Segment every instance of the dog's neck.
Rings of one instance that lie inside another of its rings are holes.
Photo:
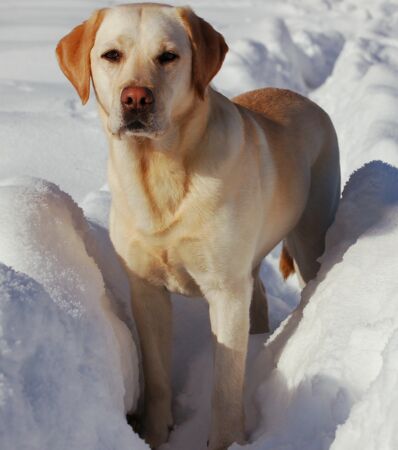
[[[111,191],[119,193],[113,198],[123,198],[123,205],[129,204],[129,211],[118,211],[118,213],[133,218],[132,226],[141,232],[150,233],[159,233],[170,227],[178,220],[179,210],[190,189],[191,175],[200,156],[200,151],[208,131],[210,94],[203,100],[198,99],[191,107],[161,139],[151,139],[131,137],[127,139],[119,139],[109,136],[110,146],[109,169],[109,180]],[[115,208],[122,207],[113,202]]]

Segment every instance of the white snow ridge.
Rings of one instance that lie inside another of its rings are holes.
[[[230,449],[275,450],[398,450],[398,100],[398,0],[192,0],[185,1],[224,35],[231,50],[213,84],[228,97],[266,85],[294,89],[316,101],[332,118],[339,140],[344,191],[336,219],[328,233],[320,273],[301,293],[295,276],[284,283],[278,272],[279,247],[262,262],[261,275],[268,293],[271,334],[250,337],[247,367],[246,398],[248,442],[245,446],[232,445]],[[107,229],[110,195],[105,186],[107,149],[93,97],[85,108],[57,66],[54,50],[58,40],[87,17],[93,9],[118,3],[114,0],[0,0],[0,450],[138,450],[150,448],[129,427],[124,414],[135,409],[142,390],[138,341],[130,306],[128,282],[112,246]],[[205,450],[208,435],[212,378],[212,339],[205,302],[173,297],[174,336],[172,381],[173,385],[175,427],[162,450]]]
[[[14,179],[0,184],[0,262],[0,335],[1,364],[0,369],[0,433],[2,450],[85,448],[92,449],[131,448],[133,441],[137,442],[136,449],[148,447],[139,443],[125,419],[125,413],[135,408],[139,391],[138,384],[139,368],[136,348],[128,328],[114,312],[113,300],[96,263],[95,240],[81,211],[68,195],[59,190],[55,185],[36,179]]]

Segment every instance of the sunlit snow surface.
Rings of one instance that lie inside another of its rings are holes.
[[[228,96],[263,86],[289,87],[311,97],[331,115],[339,137],[343,180],[346,185],[336,221],[330,231],[320,273],[304,290],[301,305],[291,316],[300,296],[295,279],[283,283],[277,271],[278,249],[266,258],[261,271],[269,297],[272,334],[251,337],[248,361],[246,406],[249,450],[396,450],[398,446],[396,419],[398,412],[398,173],[398,5],[398,1],[352,0],[235,0],[221,1],[195,0],[190,5],[224,34],[231,50],[213,84]],[[130,310],[127,282],[111,246],[106,230],[110,196],[106,189],[106,144],[92,99],[85,108],[58,68],[54,55],[55,42],[96,8],[117,3],[92,0],[2,0],[0,7],[0,181],[0,206],[0,450],[111,450],[139,450],[147,447],[125,422],[125,413],[136,405],[140,378],[136,333]],[[204,450],[209,424],[212,371],[211,339],[205,302],[175,297],[174,302],[175,327],[173,365],[174,407],[176,426],[163,450]],[[33,178],[19,178],[23,175],[42,178],[59,186]]]

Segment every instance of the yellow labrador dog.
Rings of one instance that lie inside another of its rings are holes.
[[[133,308],[141,340],[145,379],[144,434],[151,447],[157,447],[167,440],[172,423],[170,376],[171,316],[170,291],[192,296],[203,295],[208,301],[215,346],[215,373],[209,446],[211,450],[225,449],[234,441],[241,443],[245,440],[242,401],[248,332],[265,332],[268,326],[266,297],[257,271],[262,259],[277,243],[284,239],[281,267],[286,276],[295,268],[304,283],[315,276],[319,266],[317,259],[323,252],[325,233],[334,218],[340,194],[339,154],[335,131],[327,114],[308,99],[287,90],[263,89],[243,94],[231,101],[208,86],[221,66],[228,48],[222,36],[190,9],[156,4],[134,4],[99,10],[59,42],[57,54],[61,68],[85,104],[89,97],[91,77],[104,129],[109,141],[109,182],[112,194],[110,232],[113,243],[130,277]]]

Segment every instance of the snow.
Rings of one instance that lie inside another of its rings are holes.
[[[139,393],[139,371],[137,349],[127,325],[128,308],[120,303],[127,298],[116,297],[102,275],[108,273],[96,245],[96,239],[81,211],[71,198],[52,184],[41,180],[28,178],[18,179],[13,178],[0,183],[0,345],[1,353],[0,378],[0,424],[1,448],[5,450],[33,448],[63,449],[67,447],[100,449],[127,448],[135,440],[138,448],[148,448],[139,442],[126,422],[124,414],[135,409]],[[108,248],[110,259],[113,252]]]
[[[396,100],[398,94],[396,78],[398,67],[398,48],[379,44],[375,45],[374,40],[362,38],[354,42],[347,43],[336,65],[333,77],[312,96],[325,108],[329,111],[336,126],[342,150],[342,173],[343,179],[347,179],[352,170],[358,168],[366,162],[372,159],[379,159],[398,166],[396,118],[398,114],[398,106]],[[336,102],[337,95],[341,101]]]
[[[288,87],[311,97],[330,114],[339,136],[343,182],[347,182],[334,226],[330,229],[319,275],[300,293],[295,277],[283,283],[277,269],[280,248],[276,248],[264,261],[260,272],[267,289],[270,307],[271,334],[250,337],[246,401],[249,442],[246,446],[233,445],[230,449],[277,450],[397,450],[398,442],[395,419],[398,412],[398,305],[396,271],[398,232],[398,1],[350,0],[231,0],[225,1],[191,0],[191,6],[224,34],[231,50],[213,84],[229,97],[262,86]],[[110,195],[105,186],[107,149],[93,98],[85,108],[58,68],[53,52],[58,39],[87,17],[92,9],[118,2],[93,0],[2,0],[0,7],[0,158],[0,449],[148,449],[126,423],[124,413],[135,408],[142,385],[135,327],[130,309],[128,283],[110,243],[107,229]],[[209,426],[212,373],[211,335],[206,304],[201,299],[189,300],[176,296],[173,300],[175,329],[174,334],[173,377],[175,428],[162,450],[204,450]]]

